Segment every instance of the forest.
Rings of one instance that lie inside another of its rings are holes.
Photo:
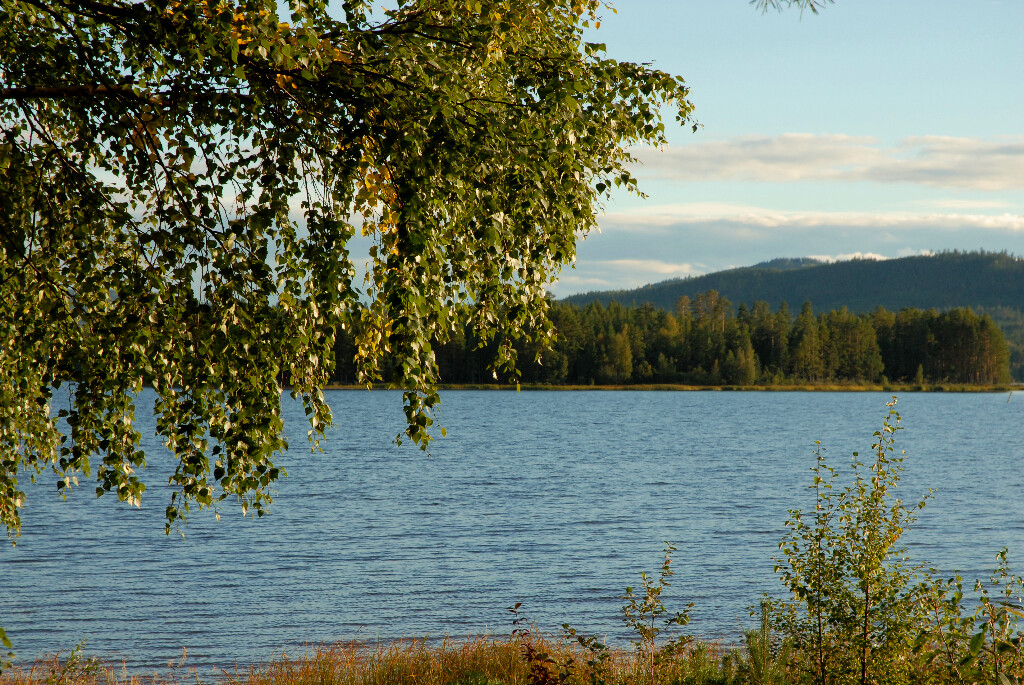
[[[591,292],[566,297],[563,301],[583,307],[596,300],[607,306],[613,301],[629,306],[639,306],[646,303],[671,311],[681,296],[694,297],[713,289],[736,303],[752,303],[763,300],[773,304],[812,301],[822,312],[847,307],[855,313],[869,313],[879,306],[895,311],[907,308],[948,310],[958,307],[971,307],[976,314],[989,314],[1002,331],[1010,351],[1010,371],[1013,379],[1024,381],[1024,275],[1024,258],[1005,252],[951,250],[932,254],[884,260],[858,259],[828,263],[811,258],[779,258],[751,266],[721,271],[690,278],[669,280],[630,290]]]
[[[680,296],[672,313],[649,304],[633,307],[595,302],[582,306],[555,301],[550,314],[558,335],[551,349],[541,352],[537,344],[517,344],[521,383],[556,385],[617,385],[678,384],[720,386],[811,384],[873,384],[884,383],[992,385],[1010,383],[1009,350],[1003,333],[988,314],[978,314],[968,307],[943,311],[906,308],[894,313],[880,306],[870,313],[854,313],[845,307],[818,314],[808,301],[795,316],[784,303],[774,310],[764,301],[737,307],[713,289],[694,297]],[[512,379],[488,368],[495,353],[466,326],[434,349],[443,384],[509,383]],[[336,344],[335,383],[355,383],[353,335],[343,331]],[[383,365],[384,381],[388,381],[389,364]]]

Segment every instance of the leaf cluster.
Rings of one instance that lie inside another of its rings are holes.
[[[943,674],[946,681],[964,684],[988,682],[1004,684],[1020,683],[1024,678],[1024,633],[1019,626],[1020,619],[1024,617],[1024,578],[1011,572],[1007,559],[1007,549],[1003,548],[997,555],[997,565],[988,582],[975,581],[973,599],[965,599],[963,579],[958,573],[947,579],[936,580],[930,583],[930,592],[922,599],[928,615],[928,622],[918,633],[913,643],[912,651],[929,669]]]
[[[281,471],[274,459],[286,447],[280,411],[282,386],[304,401],[313,447],[333,418],[320,390],[331,376],[334,333],[359,323],[356,344],[360,381],[373,382],[386,355],[394,361],[393,385],[404,390],[408,438],[426,449],[438,375],[434,349],[459,324],[470,324],[496,346],[495,370],[515,371],[517,359],[511,341],[523,334],[541,342],[551,337],[544,286],[574,257],[576,241],[594,227],[596,210],[616,185],[636,192],[628,146],[664,143],[662,106],[670,102],[679,121],[690,121],[691,109],[683,80],[650,67],[607,59],[601,45],[583,42],[583,30],[598,19],[598,0],[407,0],[382,14],[351,0],[334,19],[322,0],[291,0],[286,9],[269,0],[0,0],[0,519],[10,535],[18,534],[24,493],[18,479],[50,471],[60,493],[69,492],[83,475],[96,477],[97,490],[137,506],[145,490],[145,457],[135,425],[136,395],[144,385],[156,389],[157,432],[174,454],[173,494],[166,512],[168,530],[185,519],[191,506],[208,507],[232,497],[244,511],[262,515]],[[371,239],[366,282],[359,285],[349,241],[360,233]]]

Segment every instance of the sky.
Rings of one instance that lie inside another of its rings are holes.
[[[663,150],[635,149],[640,164],[634,172],[647,199],[616,194],[599,219],[600,231],[591,233],[580,245],[575,268],[566,268],[551,289],[557,297],[592,290],[623,288],[753,264],[778,257],[889,258],[954,249],[1008,251],[1024,257],[1024,0],[837,0],[817,15],[793,9],[765,14],[743,0],[619,0],[588,40],[606,43],[609,58],[648,63],[686,79],[700,128],[696,133],[667,121],[669,143]]]

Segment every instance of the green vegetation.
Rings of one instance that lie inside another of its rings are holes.
[[[925,507],[925,499],[910,510],[894,495],[904,455],[895,453],[895,434],[900,428],[893,398],[881,430],[875,433],[874,460],[866,467],[853,452],[853,483],[836,492],[838,473],[826,463],[820,443],[817,448],[812,487],[816,498],[812,514],[794,509],[776,561],[776,571],[791,594],[791,599],[768,603],[768,611],[795,648],[794,666],[816,683],[851,682],[908,682],[917,664],[906,658],[907,648],[928,616],[920,597],[929,584],[916,582],[924,570],[908,566],[905,549],[898,543],[904,531],[916,518],[916,510]]]
[[[98,492],[137,505],[146,488],[135,412],[154,411],[158,434],[177,458],[166,515],[168,530],[184,521],[190,510],[226,500],[261,516],[281,472],[274,461],[286,447],[280,414],[282,384],[304,401],[314,442],[333,419],[320,391],[329,380],[335,331],[359,326],[354,342],[360,382],[373,382],[387,356],[390,382],[404,391],[408,438],[426,448],[438,374],[433,348],[466,320],[491,345],[494,366],[514,368],[516,337],[546,340],[550,330],[544,285],[575,255],[576,241],[595,225],[597,210],[617,186],[635,192],[628,149],[666,141],[661,112],[692,125],[683,79],[643,65],[606,59],[603,45],[583,41],[605,4],[597,0],[408,0],[384,10],[365,1],[248,0],[0,0],[0,523],[13,538],[19,533],[24,480],[44,473],[65,492],[92,476]],[[371,238],[369,278],[358,287],[349,243],[358,232]],[[135,395],[146,384],[159,395],[154,407],[136,408]],[[52,407],[56,387],[72,388],[67,406]]]
[[[848,309],[855,313],[869,313],[880,307],[896,312],[906,308],[946,310],[969,307],[979,314],[989,314],[1006,336],[1010,350],[1013,377],[1024,381],[1024,259],[1007,253],[950,251],[928,256],[909,257],[882,261],[865,260],[825,263],[807,259],[777,259],[750,267],[729,270],[692,278],[670,280],[645,286],[634,290],[595,292],[567,297],[562,301],[582,307],[595,301],[608,307],[612,301],[628,306],[652,305],[671,312],[682,296],[692,299],[712,289],[734,303],[752,307],[757,301],[766,301],[776,308],[783,303],[795,304],[810,301],[821,311]]]
[[[674,573],[671,569],[671,555],[677,548],[666,541],[665,557],[656,581],[642,571],[641,576],[643,595],[637,594],[632,586],[627,587],[622,599],[626,602],[622,608],[624,621],[637,637],[632,640],[641,664],[645,665],[649,679],[654,681],[658,665],[671,661],[672,657],[684,651],[694,638],[688,635],[678,636],[661,644],[657,643],[659,636],[675,626],[682,627],[689,623],[689,609],[694,605],[690,602],[682,612],[670,612],[665,606],[661,598],[662,592],[670,583],[669,579]]]
[[[791,510],[775,567],[787,592],[781,597],[766,596],[761,603],[758,628],[746,631],[739,646],[703,642],[685,634],[662,640],[664,632],[689,625],[689,603],[682,612],[672,612],[663,604],[663,591],[669,584],[673,546],[667,543],[664,561],[656,578],[641,573],[641,591],[625,588],[622,619],[634,635],[634,650],[616,649],[565,624],[560,637],[547,636],[527,627],[518,604],[511,608],[513,627],[510,637],[434,643],[416,641],[370,646],[355,644],[321,646],[298,658],[286,656],[244,672],[226,673],[222,681],[234,685],[616,685],[840,685],[897,684],[1016,685],[1024,680],[1024,635],[1017,622],[1024,617],[1024,579],[1010,572],[1005,548],[998,554],[996,571],[987,582],[976,581],[974,601],[965,595],[962,577],[941,578],[922,564],[911,564],[900,541],[931,493],[910,507],[896,494],[905,454],[895,448],[900,421],[894,397],[873,440],[871,458],[865,463],[855,451],[848,480],[827,463],[820,445],[815,451],[811,510]],[[28,668],[14,668],[0,675],[0,685],[143,685],[143,680],[84,657],[77,646],[66,659],[52,658]],[[155,681],[169,685],[201,681],[195,671],[180,675],[184,661]]]
[[[648,305],[633,308],[595,303],[582,307],[554,302],[550,312],[558,337],[539,362],[522,362],[519,379],[526,384],[579,386],[602,385],[642,387],[656,384],[735,387],[805,385],[833,387],[902,385],[908,388],[968,386],[1004,386],[1010,382],[1008,349],[1003,334],[988,315],[976,315],[971,309],[955,309],[944,312],[905,309],[895,314],[879,307],[869,314],[855,314],[844,308],[816,316],[808,302],[794,320],[785,305],[774,312],[762,301],[749,309],[742,304],[734,314],[731,303],[713,290],[691,299],[682,297],[671,314]],[[437,347],[437,361],[443,383],[469,385],[508,380],[509,376],[496,377],[486,366],[494,351],[468,326]],[[336,383],[351,383],[355,377],[354,346],[350,333],[338,336]],[[523,360],[535,358],[541,351],[537,344],[519,343],[518,354]]]

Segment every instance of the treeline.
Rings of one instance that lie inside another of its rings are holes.
[[[1002,332],[987,314],[979,315],[965,307],[946,311],[905,309],[895,313],[880,307],[867,314],[854,314],[845,308],[816,315],[808,302],[794,318],[784,303],[775,311],[764,301],[734,309],[729,301],[712,290],[693,298],[682,296],[671,313],[650,305],[626,308],[614,302],[605,307],[599,301],[582,307],[554,302],[550,315],[559,335],[553,349],[544,352],[540,364],[534,362],[538,349],[519,344],[519,364],[523,382],[556,385],[639,384],[743,385],[813,383],[915,383],[1000,384],[1010,382],[1008,348]],[[489,367],[494,351],[481,345],[471,328],[459,331],[435,351],[443,383],[474,384],[496,382]],[[344,334],[338,339],[336,381],[346,383],[355,381],[352,339]]]

